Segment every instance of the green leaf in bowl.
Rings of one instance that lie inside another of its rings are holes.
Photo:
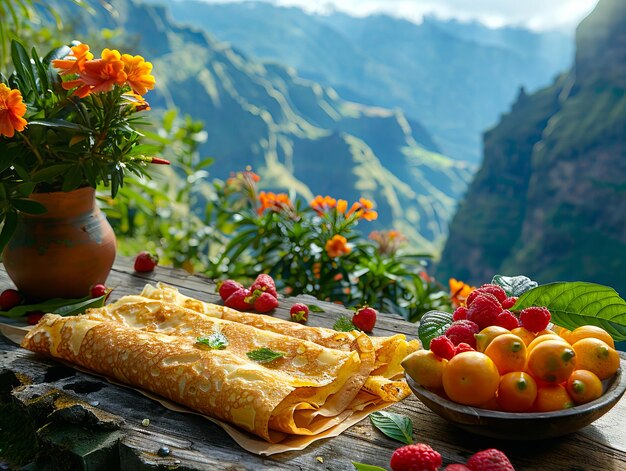
[[[492,284],[495,284],[503,288],[508,297],[519,297],[524,293],[538,286],[538,283],[525,276],[519,276],[509,277],[501,275],[495,275],[492,280]]]
[[[448,327],[453,321],[452,314],[441,311],[432,310],[425,313],[421,318],[418,329],[418,336],[422,344],[423,348],[429,348],[430,342],[433,338],[443,335]]]
[[[626,303],[615,290],[609,287],[597,284],[585,282],[557,282],[539,286],[523,294],[511,309],[517,311],[533,306],[545,306],[551,313],[553,323],[571,330],[583,325],[594,325],[604,329],[617,341],[626,340]]]

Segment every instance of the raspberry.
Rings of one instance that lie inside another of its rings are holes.
[[[26,314],[26,318],[28,326],[29,325],[36,325],[39,321],[45,314],[43,311],[31,311]]]
[[[259,274],[256,279],[254,283],[250,287],[250,291],[253,292],[259,290],[263,292],[267,292],[276,298],[277,294],[275,283],[273,279],[270,275],[264,274]]]
[[[21,296],[17,290],[13,289],[5,289],[0,295],[0,311],[7,311],[20,304],[22,300]]]
[[[503,288],[497,285],[493,284],[484,284],[477,290],[481,292],[493,294],[498,300],[501,304],[507,297],[507,295]]]
[[[152,272],[158,264],[159,259],[158,255],[152,254],[145,251],[141,251],[137,256],[134,263],[134,270],[141,273]]]
[[[440,336],[432,339],[430,343],[430,349],[437,357],[442,358],[449,360],[454,356],[455,352],[455,346],[449,338],[444,335]]]
[[[460,306],[454,311],[453,316],[453,320],[456,321],[461,320],[465,320],[467,317],[468,308],[464,306]]]
[[[444,335],[449,338],[455,346],[461,343],[468,343],[473,349],[476,345],[476,340],[473,334],[477,334],[480,330],[478,325],[474,322],[467,320],[460,320],[452,323],[447,329]]]
[[[290,309],[290,316],[292,321],[303,323],[306,323],[308,319],[309,309],[307,305],[300,303],[295,303]]]
[[[467,308],[469,309],[474,300],[474,299],[482,292],[477,289],[474,289],[467,297],[465,303]]]
[[[518,298],[516,297],[507,297],[503,302],[502,300],[502,305],[503,309],[509,309],[516,303]]]
[[[463,343],[458,344],[455,348],[454,355],[456,355],[463,352],[470,351],[475,351],[474,347],[473,349],[469,344],[463,342]]]
[[[230,295],[239,289],[243,288],[243,285],[231,279],[226,280],[218,284],[218,291],[220,296],[222,300],[226,301]]]
[[[475,454],[467,461],[466,466],[472,471],[514,471],[514,468],[505,454],[501,451],[492,448],[492,449],[483,450]]]
[[[254,292],[256,297],[257,293],[258,295],[254,301],[253,305],[255,310],[260,313],[265,313],[270,311],[278,307],[278,301],[276,297],[272,295],[268,292],[261,292],[257,290]]]
[[[353,315],[352,322],[356,327],[364,332],[371,332],[375,326],[377,315],[377,311],[371,307],[365,306],[356,311],[357,312]]]
[[[544,307],[530,307],[521,311],[519,318],[522,326],[533,333],[537,333],[542,330],[546,329],[551,319],[551,315],[548,309]]]
[[[504,310],[497,316],[495,325],[502,327],[508,330],[512,330],[519,327],[519,320],[514,314],[507,310]]]
[[[467,319],[478,324],[480,330],[495,324],[495,320],[502,310],[502,307],[497,298],[493,294],[482,292],[475,297],[468,311]]]
[[[393,454],[390,461],[390,466],[393,471],[435,471],[442,465],[442,458],[440,454],[429,446],[422,443],[409,445],[396,449]]]
[[[452,465],[448,465],[444,470],[445,471],[471,471],[470,468],[469,468],[463,464],[450,464]]]

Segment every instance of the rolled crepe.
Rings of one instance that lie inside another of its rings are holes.
[[[156,393],[205,414],[239,426],[271,442],[279,442],[286,434],[315,435],[335,425],[353,412],[345,407],[355,400],[365,380],[358,350],[346,352],[326,348],[316,344],[257,329],[253,327],[221,320],[215,320],[230,343],[223,350],[209,349],[192,339],[131,327],[115,321],[100,321],[93,315],[66,317],[48,314],[25,336],[22,346],[36,352],[63,359],[130,385]],[[269,346],[284,353],[283,357],[265,365],[249,359],[245,352],[251,347]],[[161,311],[170,309],[172,322],[181,311],[161,304]],[[363,403],[368,400],[360,398],[358,402]]]

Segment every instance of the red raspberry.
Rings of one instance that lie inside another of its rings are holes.
[[[28,326],[29,325],[36,325],[39,321],[45,314],[43,311],[31,311],[26,314],[26,318]]]
[[[371,332],[375,326],[377,315],[377,311],[370,307],[366,306],[359,309],[354,315],[352,319],[353,324],[359,329],[365,332]]]
[[[474,322],[467,320],[460,320],[452,323],[447,329],[445,333],[445,336],[450,339],[455,346],[461,343],[466,343],[475,348],[476,344],[476,340],[473,334],[477,334],[480,330],[478,325]]]
[[[308,319],[309,309],[307,305],[300,303],[295,303],[290,309],[290,316],[292,321],[303,323],[306,323]]]
[[[530,307],[521,311],[520,318],[521,325],[531,332],[536,333],[547,328],[551,318],[551,315],[549,311],[546,307]]]
[[[507,297],[507,295],[503,288],[497,285],[493,284],[483,284],[478,290],[484,293],[489,293],[494,295],[498,300],[501,304]]]
[[[502,327],[508,330],[512,330],[519,327],[519,320],[512,312],[507,310],[504,310],[497,316],[495,325]]]
[[[516,297],[507,297],[503,302],[502,300],[502,305],[503,309],[510,309],[516,303],[518,298]]]
[[[253,292],[257,290],[268,293],[277,298],[277,293],[275,283],[273,279],[270,275],[264,274],[259,274],[256,279],[254,283],[250,287],[250,291]]]
[[[239,289],[243,288],[243,285],[231,279],[226,279],[228,280],[223,281],[218,284],[218,291],[220,296],[222,300],[226,301],[230,295]]]
[[[464,320],[467,318],[468,308],[464,306],[460,306],[454,311],[453,316],[453,320],[456,321],[460,320]]]
[[[404,446],[395,450],[390,461],[390,466],[393,471],[435,471],[442,465],[442,458],[440,454],[429,446],[421,443]]]
[[[514,471],[514,468],[505,454],[501,451],[492,448],[492,449],[483,450],[475,454],[467,461],[466,466],[472,471]]]
[[[250,295],[249,289],[241,288],[231,294],[224,302],[226,306],[235,309],[243,311],[247,311],[251,310],[253,306],[246,300]]]
[[[450,464],[452,465],[448,465],[444,470],[445,471],[471,471],[470,468],[469,468],[463,464]]]
[[[471,291],[469,295],[467,297],[465,303],[466,307],[469,309],[474,300],[480,293],[482,292],[477,289]]]
[[[5,289],[0,295],[0,311],[7,311],[20,304],[21,300],[21,296],[17,290],[13,289]]]
[[[146,251],[141,251],[137,256],[134,263],[134,270],[141,273],[152,272],[157,265],[159,260],[158,255],[152,254]]]
[[[272,295],[268,292],[261,292],[257,290],[254,292],[257,296],[253,303],[254,308],[257,312],[261,313],[265,313],[270,311],[278,307],[278,301],[276,297]]]
[[[463,343],[458,344],[455,348],[454,355],[456,355],[463,352],[470,351],[475,351],[474,347],[473,349],[469,344],[463,342]]]
[[[480,330],[495,324],[495,320],[502,310],[502,307],[497,298],[493,294],[483,292],[476,296],[468,310],[467,319],[478,324]]]
[[[455,346],[449,338],[444,335],[440,336],[432,339],[430,343],[430,349],[437,357],[442,358],[449,360],[454,356],[455,352]]]

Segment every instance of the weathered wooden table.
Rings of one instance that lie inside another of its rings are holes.
[[[132,390],[111,384],[98,377],[79,372],[21,349],[0,335],[0,470],[17,457],[24,462],[37,458],[36,466],[51,469],[165,469],[266,470],[354,470],[351,460],[376,465],[389,469],[389,459],[394,449],[401,445],[378,432],[366,418],[337,437],[318,441],[304,450],[265,457],[250,454],[239,447],[221,428],[198,416],[173,412]],[[453,426],[433,413],[413,396],[387,410],[407,415],[413,420],[415,440],[431,445],[442,454],[444,465],[465,461],[472,454],[481,449],[496,447],[506,452],[517,470],[626,470],[626,399],[593,424],[569,436],[544,441],[508,442],[471,435]],[[159,267],[151,275],[135,274],[130,260],[121,258],[116,263],[107,284],[113,288],[112,301],[126,294],[138,293],[145,284],[160,281],[176,286],[185,294],[210,302],[219,302],[214,283],[201,276],[192,276],[181,270]],[[381,315],[373,335],[388,335],[400,332],[411,338],[416,338],[417,326],[393,315]],[[339,315],[347,312],[339,306],[307,298],[305,302],[321,305],[327,312],[310,314],[309,325],[330,327]],[[283,298],[274,316],[287,319],[290,305],[303,298]],[[0,290],[12,285],[4,271],[0,269]]]

